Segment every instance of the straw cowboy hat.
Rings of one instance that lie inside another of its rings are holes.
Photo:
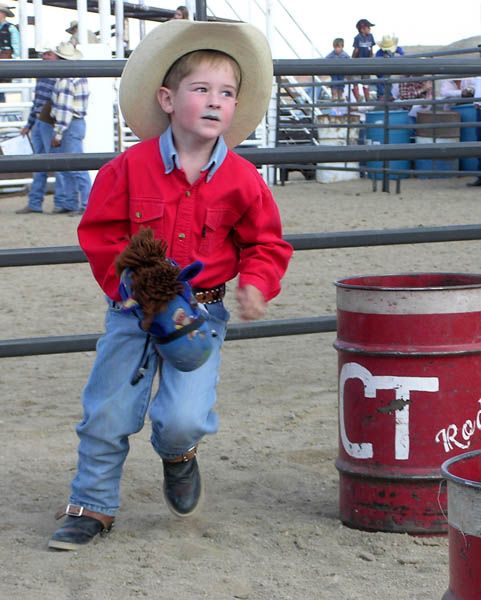
[[[2,3],[0,3],[0,12],[4,13],[7,17],[13,17],[15,16],[11,9],[6,4]]]
[[[271,94],[273,70],[270,48],[264,35],[254,26],[244,23],[196,22],[185,20],[172,20],[161,24],[151,31],[136,48],[129,58],[123,71],[119,91],[120,106],[125,120],[134,133],[141,139],[159,136],[169,125],[168,115],[162,111],[156,97],[156,93],[173,63],[184,55],[193,51],[207,49],[222,51],[236,60],[241,70],[241,83],[238,95],[238,103],[231,126],[224,136],[227,145],[232,148],[244,140],[259,124],[266,112]]]
[[[398,45],[398,38],[393,36],[388,35],[384,35],[378,45],[384,51],[392,52],[393,54],[396,50]]]
[[[69,42],[61,42],[56,48],[52,48],[51,51],[61,58],[69,60],[79,60],[83,58],[83,54],[73,46],[73,44]]]

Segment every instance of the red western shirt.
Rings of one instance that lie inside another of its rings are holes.
[[[232,279],[239,273],[239,287],[252,283],[269,300],[279,293],[281,280],[292,254],[292,247],[283,240],[279,211],[270,191],[253,165],[230,150],[209,180],[207,170],[192,185],[188,182],[183,171],[176,168],[167,174],[159,147],[159,138],[154,138],[138,143],[101,168],[95,180],[90,196],[87,209],[78,228],[79,242],[88,259],[95,278],[107,296],[114,300],[120,300],[118,290],[119,280],[115,272],[115,259],[128,245],[130,237],[142,227],[152,228],[156,237],[165,240],[168,246],[167,255],[183,267],[195,260],[204,262],[204,270],[191,282],[194,287],[211,288]]]

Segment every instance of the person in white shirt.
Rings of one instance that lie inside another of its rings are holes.
[[[456,79],[442,80],[440,87],[440,97],[448,99],[473,97],[474,93],[474,86],[475,78],[467,78],[463,79]],[[443,110],[449,110],[453,103],[448,103],[444,105]]]

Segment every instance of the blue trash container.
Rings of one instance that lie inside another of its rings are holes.
[[[474,104],[461,104],[463,105],[452,106],[451,109],[459,113],[461,122],[476,122],[476,109]],[[460,142],[477,142],[476,127],[462,127],[460,131]],[[468,158],[461,158],[459,161],[460,170],[465,171],[478,171],[478,160],[476,157]]]
[[[367,144],[384,144],[384,121],[385,115],[384,111],[371,111],[366,113],[366,123],[372,123],[379,124],[379,127],[367,127],[365,136]],[[388,126],[388,143],[393,144],[399,144],[410,143],[412,134],[412,130],[408,129],[390,129]],[[388,125],[399,125],[412,123],[406,110],[394,110],[388,112]],[[388,162],[388,167],[392,169],[410,169],[410,160],[395,160]],[[369,168],[383,168],[383,161],[368,161],[365,165]],[[383,173],[368,173],[368,177],[372,179],[383,179]],[[406,177],[409,175],[389,174],[389,179],[397,179]]]

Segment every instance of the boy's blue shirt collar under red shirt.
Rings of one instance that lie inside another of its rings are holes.
[[[171,127],[170,125],[162,134],[159,139],[159,145],[162,158],[165,168],[165,173],[168,174],[172,172],[174,168],[181,169],[178,153],[175,147]],[[224,136],[220,136],[217,141],[207,164],[201,168],[201,172],[208,171],[206,182],[210,181],[215,173],[222,164],[227,155],[228,149],[223,137]]]

